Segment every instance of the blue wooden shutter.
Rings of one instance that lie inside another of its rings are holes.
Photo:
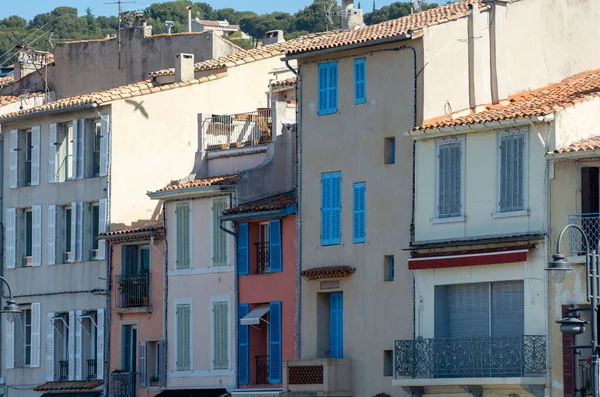
[[[341,240],[341,172],[335,172],[332,176],[331,201],[332,205],[331,210],[331,218],[332,244],[340,244]]]
[[[327,245],[331,244],[331,177],[330,179],[331,174],[322,174],[322,196],[321,213],[322,217],[321,222],[321,245]]]
[[[341,292],[330,293],[330,358],[343,358],[343,293]]]
[[[328,98],[329,94],[328,87],[329,87],[328,80],[328,64],[320,64],[318,72],[319,94],[318,101],[319,111],[319,115],[323,114],[327,114],[328,104]]]
[[[238,225],[237,248],[237,257],[238,275],[249,275],[249,227],[248,223],[241,223]]]
[[[329,65],[329,96],[328,100],[329,104],[328,109],[328,113],[336,113],[338,109],[337,107],[338,97],[338,62],[330,62]]]
[[[271,302],[270,305],[269,342],[270,351],[269,356],[269,384],[278,384],[282,382],[282,323],[281,302]]]
[[[355,104],[362,104],[366,102],[366,85],[365,62],[365,58],[361,58],[354,61],[354,74],[355,96]]]
[[[341,172],[330,173],[322,174],[322,200],[321,211],[322,215],[321,224],[321,245],[331,245],[340,244],[341,240]]]
[[[337,62],[330,62],[328,63],[320,64],[319,67],[318,77],[319,81],[319,115],[323,115],[335,113],[337,112],[338,93],[338,66]]]
[[[282,272],[282,245],[281,228],[281,224],[280,220],[272,220],[270,223],[270,272]]]
[[[238,336],[238,381],[240,385],[248,385],[250,380],[249,367],[249,353],[250,349],[249,338],[249,325],[239,325]],[[240,320],[249,313],[249,304],[240,304],[238,311],[239,320]]]
[[[366,185],[365,182],[354,183],[353,202],[353,243],[365,243],[365,236],[366,232],[365,227],[365,209],[366,205],[365,200]]]

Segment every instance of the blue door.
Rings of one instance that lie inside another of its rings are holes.
[[[341,292],[330,293],[330,358],[343,358],[343,293]]]

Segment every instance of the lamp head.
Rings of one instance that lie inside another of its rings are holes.
[[[575,335],[582,334],[585,330],[585,324],[589,323],[589,322],[580,318],[578,314],[570,312],[567,316],[555,322],[560,323],[560,329],[561,333],[568,335]]]
[[[552,255],[552,261],[548,263],[548,266],[545,270],[550,272],[555,281],[560,284],[564,281],[567,272],[573,270],[569,264],[565,259],[565,255],[558,253]]]
[[[17,315],[21,313],[19,307],[14,300],[10,299],[7,299],[6,304],[2,309],[0,313],[4,313],[6,318],[8,322],[12,323],[16,320]]]

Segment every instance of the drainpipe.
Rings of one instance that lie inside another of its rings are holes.
[[[297,286],[296,291],[296,315],[295,358],[299,359],[301,355],[301,339],[300,335],[301,329],[300,325],[301,321],[301,280],[302,258],[302,225],[301,216],[302,184],[301,180],[302,174],[302,80],[300,70],[302,65],[298,65],[298,72],[289,64],[289,60],[285,59],[285,63],[288,68],[296,77],[296,120],[297,124],[296,133],[297,173],[296,189],[297,191],[297,210],[296,214],[297,222],[297,278],[296,282]]]
[[[163,302],[163,333],[164,337],[162,346],[164,361],[163,366],[165,387],[167,387],[168,377],[167,378],[168,368],[168,242],[167,238],[164,238],[165,251],[164,256],[164,265],[163,269],[164,275],[163,280],[163,289],[164,293]],[[163,224],[163,228],[166,234],[167,229],[166,226],[166,201],[163,200],[162,206]]]

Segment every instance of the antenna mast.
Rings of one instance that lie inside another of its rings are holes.
[[[104,3],[105,4],[117,4],[118,6],[118,23],[119,21],[117,34],[118,46],[118,69],[122,68],[121,67],[121,30],[122,26],[121,25],[122,21],[121,12],[121,4],[138,3],[135,1],[125,1],[117,0],[116,2],[112,2]]]

